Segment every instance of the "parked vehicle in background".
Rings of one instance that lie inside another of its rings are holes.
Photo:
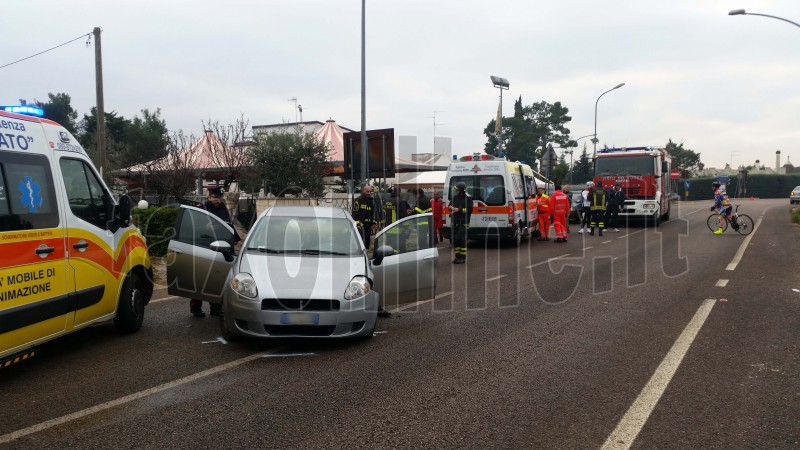
[[[641,219],[649,221],[658,226],[661,221],[669,220],[672,194],[672,184],[669,175],[671,171],[671,158],[663,148],[649,147],[630,147],[626,148],[608,148],[599,150],[595,162],[595,171],[594,180],[596,186],[600,183],[606,188],[610,188],[616,183],[620,183],[627,199],[619,216],[624,221],[630,219]]]
[[[790,194],[790,204],[800,203],[800,186],[796,186]]]
[[[581,223],[581,217],[580,213],[582,200],[581,197],[581,191],[577,192],[572,192],[572,202],[570,212],[568,218],[569,223]]]
[[[473,197],[473,207],[468,232],[468,238],[483,240],[493,238],[503,239],[515,245],[519,245],[523,239],[529,237],[536,227],[538,216],[535,202],[532,198],[536,193],[537,187],[544,187],[547,192],[552,192],[552,184],[539,179],[529,165],[519,162],[510,162],[506,158],[477,153],[450,163],[445,182],[444,202],[447,206],[452,199],[456,183],[463,182],[467,185],[467,193]],[[447,215],[443,229],[444,236],[450,238],[452,226],[451,218]]]

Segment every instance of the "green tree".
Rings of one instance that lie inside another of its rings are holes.
[[[554,169],[551,177],[555,184],[565,184],[569,183],[569,167],[566,161],[565,157],[565,153],[562,152],[561,156],[559,157],[558,162]]]
[[[265,190],[279,197],[289,194],[297,194],[313,197],[323,196],[324,192],[324,183],[325,169],[330,165],[328,157],[331,150],[328,144],[320,140],[312,133],[303,131],[299,128],[293,130],[283,129],[268,133],[254,135],[254,145],[248,149],[249,154],[255,169],[250,176],[255,176],[262,180]]]
[[[582,152],[578,160],[575,164],[573,170],[573,182],[577,184],[580,183],[585,183],[593,178],[593,166],[589,158],[586,144],[585,143]]]
[[[558,144],[562,147],[570,147],[573,143],[569,137],[570,131],[565,125],[572,120],[568,113],[568,109],[559,102],[551,104],[545,101],[538,102],[524,107],[520,96],[514,103],[514,116],[502,119],[503,145],[506,156],[511,160],[517,160],[532,163],[540,159],[547,144]],[[489,122],[483,133],[488,137],[485,148],[486,154],[497,155],[497,147],[498,141],[495,132],[496,118]]]
[[[125,125],[124,147],[120,149],[119,160],[119,167],[127,167],[161,158],[166,155],[169,138],[165,120],[161,118],[161,111],[158,107],[153,113],[147,109],[141,110],[141,118],[137,115]]]
[[[127,152],[125,142],[127,129],[130,122],[122,116],[118,115],[114,110],[110,112],[105,112],[106,144],[106,152],[110,168],[120,168],[124,163],[124,156]],[[89,114],[85,114],[79,124],[78,131],[78,139],[81,144],[95,164],[99,164],[99,157],[96,144],[97,116],[96,107],[91,107]]]
[[[681,170],[681,178],[688,178],[698,172],[703,171],[704,165],[700,160],[700,154],[693,151],[693,150],[683,147],[683,143],[677,144],[670,139],[669,139],[664,150],[671,156],[672,162],[672,168]]]
[[[48,93],[48,101],[44,102],[34,99],[32,103],[20,98],[21,105],[32,105],[43,109],[45,118],[56,122],[60,124],[72,134],[76,134],[77,130],[77,121],[78,113],[72,108],[70,95],[63,93]]]

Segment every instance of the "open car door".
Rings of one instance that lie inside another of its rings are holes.
[[[220,303],[225,284],[234,259],[231,254],[212,250],[211,244],[218,241],[225,241],[233,247],[234,239],[234,230],[216,216],[200,208],[182,205],[177,218],[175,227],[176,233],[168,245],[167,272],[168,294],[215,303]]]
[[[371,264],[373,273],[373,288],[380,296],[384,308],[388,310],[399,304],[430,299],[435,296],[438,251],[434,244],[433,216],[430,212],[405,218],[393,223],[376,234]],[[392,251],[382,258],[376,258],[380,248],[389,246]]]

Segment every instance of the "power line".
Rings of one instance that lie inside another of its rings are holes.
[[[32,58],[53,50],[73,42],[86,37],[90,37],[92,33],[87,33],[76,38],[53,47],[38,53],[7,64],[0,66],[0,70],[7,67],[18,63]]]

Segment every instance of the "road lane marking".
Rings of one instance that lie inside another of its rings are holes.
[[[613,242],[610,240],[608,240],[603,242],[600,244],[605,244]]]
[[[314,353],[290,353],[284,354],[274,353],[272,354],[266,354],[262,355],[262,358],[277,358],[296,357],[313,356],[316,354]]]
[[[727,279],[721,279],[717,281],[715,285],[717,287],[724,287],[728,284],[729,280]]]
[[[229,343],[222,337],[217,337],[216,339],[211,341],[207,341],[201,342],[201,344],[216,343],[220,343],[225,344]]]
[[[218,366],[207,369],[185,377],[103,403],[69,414],[9,433],[0,436],[0,444],[5,444],[29,435],[33,434],[80,419],[87,416],[129,403],[151,395],[184,385],[209,376],[231,369],[266,356],[264,352],[260,352]],[[275,352],[281,351],[286,348],[275,350]]]
[[[502,278],[508,276],[504,274],[503,275],[499,275],[488,279],[486,279],[486,283],[487,282],[498,280]]]
[[[705,210],[705,208],[702,208],[698,209],[689,213],[685,214],[682,216],[679,217],[686,217],[693,214],[703,210]]]
[[[633,232],[629,233],[628,233],[624,235],[617,237],[617,239],[622,239],[638,233],[645,231],[644,229]]]
[[[593,246],[587,246],[589,247],[585,247],[581,250],[585,251],[588,250],[593,249]]]
[[[392,314],[400,312],[407,309],[437,300],[444,297],[449,296],[454,294],[455,293],[451,291],[438,294],[433,298],[425,300],[418,301],[407,305],[401,306],[389,311]]]
[[[684,357],[707,318],[716,302],[716,299],[705,299],[701,305],[649,380],[602,447],[603,450],[612,449],[626,449],[630,448],[666,389],[681,363]]]
[[[550,261],[559,259],[564,258],[570,255],[571,254],[564,254],[559,256],[551,258],[548,259],[525,267],[526,269],[530,269],[542,265],[549,263]]]
[[[742,258],[748,246],[750,241],[757,231],[763,219],[763,215],[761,215],[756,222],[753,231],[745,238],[731,262],[726,268],[727,271],[731,271],[735,270]]]
[[[161,302],[179,299],[183,298],[185,297],[175,296],[169,296],[163,298],[152,300],[147,304],[152,304]]]

